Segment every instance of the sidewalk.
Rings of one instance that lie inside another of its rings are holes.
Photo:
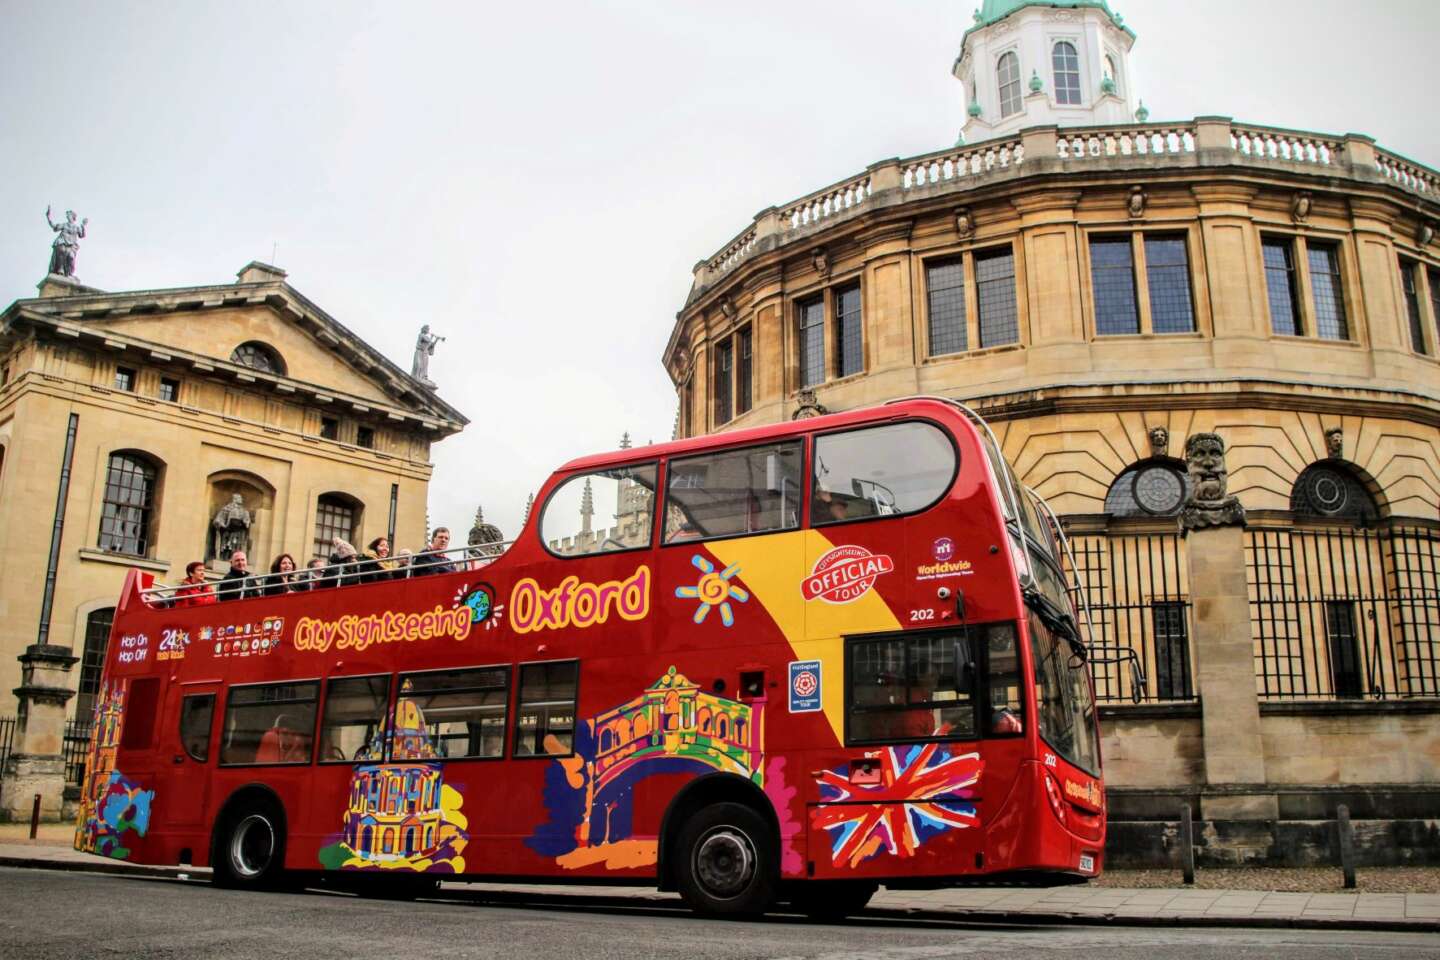
[[[1414,932],[1440,932],[1440,894],[1399,893],[1323,894],[1169,888],[1136,889],[1073,886],[1053,888],[960,888],[932,891],[880,891],[871,902],[867,915],[955,921],[1249,927],[1388,930]],[[136,866],[76,852],[68,846],[70,830],[47,827],[33,843],[22,830],[0,829],[0,866],[41,868],[149,876],[207,878],[207,868]],[[678,897],[649,889],[601,886],[453,883],[446,888],[496,903],[579,903],[591,906],[648,904],[678,907]]]

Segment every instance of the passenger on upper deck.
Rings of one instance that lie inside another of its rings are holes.
[[[216,589],[217,600],[223,601],[261,597],[263,593],[261,579],[248,573],[248,558],[243,550],[235,550],[230,557],[231,566]]]
[[[287,553],[282,553],[272,562],[270,575],[266,578],[265,587],[265,595],[273,596],[296,592],[306,588],[302,585],[300,575],[296,573],[296,565],[292,556]]]
[[[390,550],[388,538],[381,536],[371,541],[367,549],[360,559],[358,568],[360,572],[361,582],[368,583],[383,581],[391,578],[396,565],[389,557]]]
[[[426,552],[412,559],[413,575],[420,575],[453,573],[457,569],[455,565],[443,552],[447,549],[450,538],[450,531],[445,527],[437,527],[432,534],[432,540]]]
[[[206,580],[204,574],[204,563],[200,561],[193,561],[185,567],[186,576],[174,593],[174,606],[185,607],[216,603],[216,597],[212,587]]]

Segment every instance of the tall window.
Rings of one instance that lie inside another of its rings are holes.
[[[112,454],[109,459],[103,503],[98,545],[101,550],[146,557],[152,542],[152,519],[158,474],[156,466],[140,454],[126,452]]]
[[[1324,338],[1345,340],[1349,338],[1344,305],[1340,274],[1338,244],[1311,242],[1306,243],[1314,304],[1316,335]]]
[[[325,494],[320,497],[317,504],[316,524],[313,547],[313,556],[326,559],[331,555],[333,539],[338,536],[354,545],[358,510],[354,501],[337,494]]]
[[[284,375],[285,365],[277,352],[267,345],[256,341],[249,341],[236,347],[231,356],[231,362],[265,373]]]
[[[1179,602],[1159,602],[1152,605],[1156,670],[1156,698],[1162,700],[1190,699],[1193,695],[1191,688],[1185,603]]]
[[[1119,236],[1095,236],[1090,239],[1090,254],[1096,313],[1096,332],[1100,335],[1135,334],[1140,331],[1132,255],[1132,242],[1129,235]]]
[[[1431,268],[1428,272],[1429,294],[1431,309],[1432,331],[1435,339],[1431,341],[1440,349],[1440,271]],[[1428,354],[1430,350],[1421,346],[1416,346],[1417,352]],[[1425,339],[1421,337],[1416,340],[1417,344],[1423,343]]]
[[[837,375],[843,377],[860,372],[863,366],[862,345],[861,291],[858,284],[841,289],[834,294],[837,357],[836,362]]]
[[[1009,247],[976,254],[975,265],[979,320],[979,338],[981,348],[1018,342],[1018,310],[1013,252]]]
[[[1186,243],[1184,236],[1151,235],[1146,234],[1144,248],[1149,295],[1151,330],[1156,333],[1194,332],[1195,326]]]
[[[947,260],[928,263],[926,267],[929,343],[929,355],[935,356],[967,350],[967,328],[964,262],[962,258]]]
[[[1330,601],[1325,603],[1327,644],[1334,695],[1338,698],[1359,698],[1363,696],[1363,687],[1354,604],[1348,601]]]
[[[1417,287],[1419,267],[1415,262],[1401,259],[1400,264],[1400,271],[1407,315],[1413,349],[1419,354],[1427,354],[1420,305],[1420,299]],[[1432,309],[1437,302],[1435,287],[1437,276],[1435,272],[1430,272]]]
[[[751,409],[753,389],[753,363],[752,330],[748,327],[737,334],[738,362],[736,376],[736,413],[743,414]]]
[[[1282,238],[1263,238],[1262,245],[1272,329],[1275,334],[1294,336],[1301,334],[1297,304],[1292,241]]]
[[[800,364],[801,387],[820,385],[825,379],[824,326],[824,307],[823,298],[817,297],[799,304]]]
[[[997,66],[997,78],[1000,97],[1001,118],[1020,112],[1022,96],[1018,58],[1014,52],[1007,52],[1000,57]]]
[[[1054,84],[1057,103],[1076,105],[1081,103],[1079,64],[1075,47],[1071,43],[1063,41],[1055,44],[1052,53],[1052,62],[1054,74]]]
[[[86,620],[84,643],[77,690],[75,719],[82,722],[89,722],[93,713],[94,704],[98,698],[105,657],[114,616],[115,608],[103,608],[90,613]]]
[[[715,347],[715,369],[713,374],[714,394],[714,410],[715,422],[717,426],[732,419],[732,397],[733,349],[731,341],[727,339]]]

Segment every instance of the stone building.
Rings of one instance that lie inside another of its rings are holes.
[[[926,393],[966,400],[988,416],[1023,481],[1049,500],[1070,534],[1076,575],[1093,610],[1115,861],[1159,855],[1182,803],[1204,822],[1210,857],[1283,860],[1320,854],[1337,804],[1348,803],[1374,858],[1440,857],[1434,818],[1440,807],[1440,359],[1440,174],[1388,151],[1363,134],[1332,135],[1239,123],[1219,116],[1152,124],[1129,80],[1133,32],[1100,0],[985,0],[954,64],[969,115],[960,145],[915,158],[882,160],[828,188],[758,214],[730,243],[700,262],[662,357],[679,394],[682,437]],[[1184,458],[1188,438],[1215,432],[1246,522],[1187,532],[1177,521],[1193,493]]]
[[[378,534],[417,549],[423,545],[431,444],[464,428],[466,419],[295,289],[278,268],[251,262],[232,284],[108,293],[53,275],[41,284],[39,298],[17,300],[0,314],[0,597],[0,716],[15,714],[22,669],[16,658],[35,644],[81,659],[67,681],[77,693],[69,714],[87,719],[97,686],[114,606],[127,570],[138,567],[171,584],[182,578],[187,562],[202,560],[213,574],[226,570],[231,551],[245,549],[255,571],[266,572],[277,555],[290,552],[302,568],[311,556],[328,556],[333,535],[361,544]]]

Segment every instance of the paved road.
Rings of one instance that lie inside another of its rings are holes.
[[[811,960],[932,960],[956,958],[1088,957],[1106,960],[1152,960],[1160,955],[1202,960],[1254,957],[1269,960],[1349,958],[1440,958],[1440,937],[1431,934],[1061,926],[1013,926],[862,919],[843,925],[817,925],[783,916],[750,923],[703,920],[679,910],[606,906],[603,910],[550,903],[496,906],[461,887],[436,899],[412,904],[365,900],[330,893],[254,894],[216,890],[207,883],[35,870],[0,869],[0,958],[35,960],[142,957],[163,960],[199,958],[342,960],[362,958],[563,958],[567,960],[608,960],[612,958],[805,958]]]

